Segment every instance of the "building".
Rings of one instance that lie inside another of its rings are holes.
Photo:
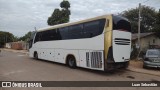
[[[6,43],[5,46],[5,48],[9,48],[10,50],[11,46],[11,43]]]
[[[142,51],[146,51],[148,48],[160,48],[160,38],[157,37],[157,35],[156,37],[154,33],[141,33],[140,36],[140,46]],[[136,33],[137,34],[132,34],[132,45],[138,45],[138,34]]]
[[[7,43],[5,44],[5,48],[8,48],[18,50],[28,50],[29,48],[29,44],[23,41],[19,41],[17,42],[13,42]]]

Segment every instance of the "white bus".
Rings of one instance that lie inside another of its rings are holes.
[[[122,17],[114,15],[110,14],[112,15],[106,15],[93,18],[80,21],[71,23],[67,23],[58,25],[56,25],[46,28],[41,29],[37,31],[33,38],[31,38],[30,43],[29,56],[36,59],[41,59],[60,63],[67,64],[70,68],[80,67],[97,70],[101,70],[104,71],[108,70],[112,70],[116,68],[127,68],[130,57],[131,47],[131,29],[130,22],[126,19]]]

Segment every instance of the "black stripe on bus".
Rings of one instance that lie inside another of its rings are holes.
[[[125,43],[129,43],[131,42],[125,41],[116,41],[115,42]]]
[[[128,43],[116,43],[114,44],[123,45],[131,45]]]
[[[130,39],[119,38],[115,38],[115,40],[119,40],[130,41]]]

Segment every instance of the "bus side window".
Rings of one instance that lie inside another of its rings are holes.
[[[84,32],[85,36],[84,34],[85,38],[89,38],[93,37],[97,35],[99,31],[99,22],[97,21],[92,21],[94,22],[89,22],[84,24]]]
[[[62,40],[62,37],[60,33],[59,28],[56,30],[56,36],[57,40]]]
[[[48,38],[47,31],[43,31],[42,30],[41,35],[40,39],[41,37],[41,41],[47,41],[47,36]]]
[[[82,38],[83,26],[83,24],[77,24],[79,25],[74,25],[69,27],[68,33],[69,35],[69,39],[78,39]]]
[[[88,22],[84,24],[84,38],[89,38],[97,36],[101,34],[102,34],[102,33],[104,29],[105,21],[105,19],[100,19],[102,20],[91,21],[93,22]]]
[[[60,31],[57,33],[61,36],[61,40],[69,39],[68,38],[68,27],[65,27],[61,28],[57,31]]]
[[[57,34],[56,33],[56,29],[52,29],[54,30],[50,30],[48,33],[48,41],[53,40],[58,40]]]

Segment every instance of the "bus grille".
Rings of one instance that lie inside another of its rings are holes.
[[[86,55],[86,65],[87,67],[96,68],[102,68],[102,52],[87,52]]]
[[[130,45],[130,39],[119,38],[115,38],[114,40],[115,44],[122,45]]]
[[[90,67],[89,56],[89,52],[87,52],[86,55],[86,66],[89,67]]]

